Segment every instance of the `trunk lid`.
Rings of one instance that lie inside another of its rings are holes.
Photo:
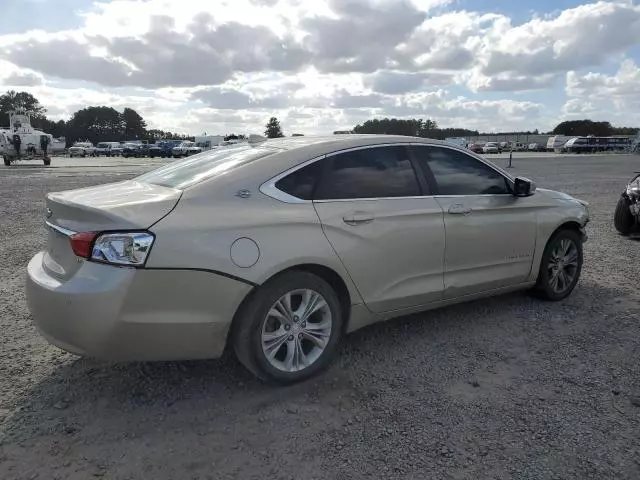
[[[46,196],[48,241],[43,263],[48,272],[61,280],[71,277],[78,269],[82,262],[73,252],[69,238],[69,233],[76,232],[119,230],[145,230],[165,216],[175,207],[181,195],[181,191],[167,187],[132,181],[126,181],[67,191],[50,193]]]

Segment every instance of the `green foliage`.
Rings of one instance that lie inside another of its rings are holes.
[[[87,140],[95,144],[100,141],[112,141],[124,139],[125,135],[125,122],[122,114],[111,107],[101,106],[97,107],[88,107],[74,113],[72,117],[67,123],[67,132],[66,137],[68,145],[79,140]]]
[[[147,138],[146,122],[136,111],[130,108],[125,108],[122,114],[122,118],[124,125],[125,140],[135,140]]]
[[[11,90],[0,96],[0,126],[9,126],[9,117],[8,112],[20,109],[24,110],[31,115],[32,119],[39,119],[44,118],[46,110],[33,95],[27,92],[18,92]]]
[[[271,117],[269,121],[267,122],[265,132],[265,136],[269,138],[277,138],[284,137],[280,124],[279,120],[275,117]]]
[[[424,120],[420,119],[405,119],[386,118],[382,119],[373,119],[365,122],[354,127],[353,133],[360,134],[386,134],[391,135],[414,136],[428,138],[443,139],[448,137],[477,136],[479,132],[458,128],[454,128],[440,129],[435,121],[428,119]]]
[[[608,122],[595,122],[588,119],[578,120],[564,121],[555,127],[552,133],[567,136],[585,136],[589,135],[600,136],[609,136],[613,134],[613,126]]]
[[[9,125],[8,111],[24,109],[30,114],[33,127],[58,137],[66,137],[68,145],[79,140],[88,140],[94,143],[101,141],[146,140],[152,143],[161,139],[194,140],[193,136],[156,129],[148,129],[144,118],[131,108],[127,108],[121,113],[111,107],[103,106],[88,107],[75,112],[69,121],[54,121],[45,117],[46,110],[34,96],[27,92],[8,91],[0,96],[0,127]],[[425,137],[439,139],[450,137],[474,137],[480,135],[478,131],[461,128],[439,128],[436,122],[430,119],[406,119],[385,118],[369,120],[354,127],[353,134],[383,134]],[[639,129],[628,127],[614,127],[608,122],[596,122],[587,119],[561,122],[550,134],[573,136],[586,136],[635,135]],[[285,137],[279,121],[276,117],[271,117],[266,125],[265,135],[270,138]],[[231,133],[224,138],[229,139],[245,139],[245,135],[238,135]],[[531,130],[526,132],[503,132],[503,134],[532,134]],[[300,132],[291,136],[303,136]],[[345,131],[338,131],[334,133],[348,133]]]

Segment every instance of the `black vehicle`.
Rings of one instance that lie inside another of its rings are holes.
[[[617,231],[623,235],[636,234],[640,234],[640,172],[636,172],[636,176],[629,181],[617,204],[614,215],[614,225]]]
[[[129,157],[134,157],[138,158],[143,157],[147,157],[149,154],[149,146],[146,144],[125,144],[122,151],[122,156],[126,158]]]

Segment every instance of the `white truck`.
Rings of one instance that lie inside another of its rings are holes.
[[[115,156],[116,152],[120,146],[120,142],[99,142],[96,146],[94,152],[94,156]]]
[[[221,135],[203,135],[201,136],[195,137],[195,145],[200,148],[204,151],[209,150],[215,148],[222,142],[223,142],[225,137]]]
[[[68,150],[70,157],[80,157],[95,156],[95,148],[91,142],[75,142]]]
[[[172,149],[172,156],[175,158],[183,157],[203,152],[202,148],[197,146],[194,142],[188,141],[184,141],[179,145]]]

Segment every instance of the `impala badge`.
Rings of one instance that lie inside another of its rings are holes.
[[[51,217],[53,213],[51,209],[49,208],[46,209],[46,215],[45,213],[46,218],[50,218]]]

